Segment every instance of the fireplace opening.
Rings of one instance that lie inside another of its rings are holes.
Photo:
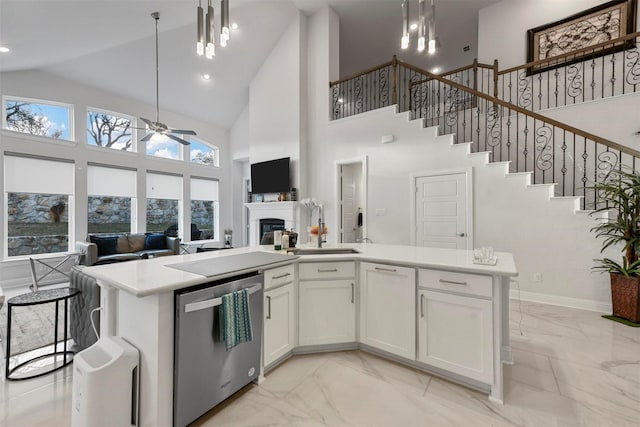
[[[272,232],[276,230],[285,230],[285,223],[284,219],[270,218],[259,219],[259,229],[260,233],[258,242],[261,242],[263,237],[265,233]]]

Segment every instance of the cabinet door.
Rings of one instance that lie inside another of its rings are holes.
[[[360,342],[409,359],[415,360],[415,269],[368,263],[361,263],[360,288]]]
[[[294,293],[293,284],[290,284],[265,292],[264,297],[264,334],[263,353],[264,366],[267,366],[293,349],[294,345],[294,317],[295,313],[294,306]]]
[[[300,345],[311,345],[355,342],[355,280],[334,280],[332,281],[303,281],[299,283],[299,339]]]
[[[418,360],[439,368],[490,384],[493,382],[493,351],[492,302],[488,300],[425,290],[419,290],[419,343]]]

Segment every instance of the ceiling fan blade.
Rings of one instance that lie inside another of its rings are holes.
[[[169,133],[166,133],[165,136],[180,143],[184,145],[190,145],[190,142],[176,136]]]
[[[149,120],[145,118],[141,117],[140,116],[140,120],[141,120],[145,123],[150,126],[152,126],[152,122]]]
[[[156,133],[152,132],[148,132],[141,140],[141,142],[146,142],[150,140],[153,136]]]
[[[171,129],[170,128],[169,133],[175,134],[190,135],[197,135],[195,131],[189,130],[179,130]]]

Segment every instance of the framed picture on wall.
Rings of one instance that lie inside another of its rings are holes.
[[[531,66],[528,70],[530,74],[567,65],[582,60],[595,52],[600,57],[607,54],[630,48],[635,47],[635,39],[622,42],[605,49],[600,48],[594,51],[587,48],[611,41],[635,32],[637,0],[613,0],[552,23],[541,26],[528,30],[528,41],[527,62],[531,62],[549,59],[585,49],[586,51],[555,60]]]

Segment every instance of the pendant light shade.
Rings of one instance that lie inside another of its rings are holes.
[[[203,26],[204,28],[203,10],[200,1],[197,10],[197,36],[196,51],[197,55],[202,56],[204,53],[204,31]]]
[[[229,5],[228,0],[221,0],[221,22],[220,45],[225,47],[230,37],[229,20]]]
[[[409,0],[403,0],[402,5],[402,14],[403,24],[401,42],[401,48],[406,50],[409,46]]]
[[[417,48],[418,52],[423,52],[426,46],[425,33],[425,0],[419,0],[418,7],[418,44]]]
[[[428,53],[433,55],[436,51],[435,25],[435,11],[434,0],[431,0],[431,12],[429,20],[429,32]]]
[[[206,58],[211,59],[215,56],[215,44],[214,37],[215,33],[214,20],[214,10],[211,4],[211,0],[208,0],[208,4],[206,18],[206,41],[205,54]]]

